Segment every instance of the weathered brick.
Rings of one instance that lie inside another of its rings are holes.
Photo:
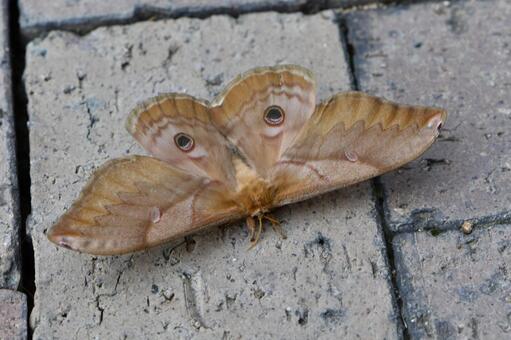
[[[387,214],[394,229],[424,227],[428,224],[443,227],[442,222],[510,213],[511,198],[511,109],[511,2],[504,0],[431,3],[393,7],[352,13],[347,18],[350,42],[354,48],[354,63],[360,89],[399,101],[444,107],[450,114],[439,139],[421,159],[382,177],[388,208]]]
[[[235,75],[255,66],[294,62],[313,69],[317,77],[321,99],[351,85],[337,25],[330,12],[310,16],[269,13],[245,15],[236,19],[224,16],[215,16],[203,20],[183,18],[178,20],[138,23],[130,26],[101,28],[81,37],[69,33],[52,32],[45,39],[33,41],[27,48],[26,86],[29,100],[33,213],[30,226],[34,238],[37,288],[33,316],[34,338],[58,337],[145,338],[273,338],[292,337],[397,338],[398,330],[392,305],[388,271],[382,251],[384,244],[374,217],[374,205],[368,183],[277,210],[276,215],[283,221],[289,238],[284,241],[268,231],[257,247],[248,252],[247,232],[243,223],[214,229],[204,234],[194,236],[187,244],[179,242],[132,255],[112,257],[94,257],[58,249],[47,241],[43,233],[71,203],[95,167],[112,157],[143,152],[128,135],[123,126],[127,114],[136,102],[161,92],[180,91],[210,99]]]
[[[0,289],[0,339],[17,340],[22,340],[27,338],[27,300],[25,295],[19,292],[7,289]]]
[[[266,11],[276,11],[287,12],[304,10],[311,11],[324,8],[345,7],[378,2],[382,0],[274,0],[126,0],[116,0],[115,2],[98,0],[54,0],[50,2],[44,2],[37,0],[20,0],[21,26],[23,31],[26,36],[32,37],[40,33],[55,29],[85,30],[102,25],[116,23],[123,23],[142,18],[159,17],[197,16],[204,17],[217,13],[232,14],[237,15],[243,13]]]
[[[8,32],[7,1],[1,0],[0,3],[0,288],[16,289],[19,283],[20,274],[19,269],[19,226],[17,196],[17,181],[15,159],[15,141],[11,89],[11,75],[9,49]]]
[[[20,21],[22,29],[26,35],[33,36],[42,31],[47,31],[53,29],[86,29],[90,27],[96,27],[103,24],[129,21],[141,16],[148,17],[152,15],[177,16],[183,15],[190,16],[196,15],[201,16],[220,12],[233,13],[267,10],[296,10],[305,4],[307,0],[196,0],[122,0],[113,2],[97,0],[59,0],[48,2],[43,2],[36,0],[19,0],[21,16]]]
[[[507,339],[511,330],[511,282],[509,277],[511,270],[511,225],[501,225],[489,227],[478,227],[468,236],[458,230],[449,231],[438,234],[425,232],[400,234],[394,238],[393,243],[397,273],[398,284],[403,304],[403,314],[411,337],[415,339],[427,338],[444,339]]]

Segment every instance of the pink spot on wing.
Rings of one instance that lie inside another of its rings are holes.
[[[64,237],[60,239],[58,243],[59,246],[69,249],[73,249],[70,244],[68,240],[66,240],[68,239]]]
[[[161,210],[157,207],[152,207],[150,211],[150,218],[152,223],[158,223],[161,219]]]
[[[345,156],[348,161],[352,162],[356,162],[358,160],[358,156],[356,152],[354,151],[346,150],[345,152]]]
[[[442,122],[442,117],[441,113],[439,113],[437,114],[428,120],[427,127],[431,129],[431,128],[435,128],[437,129],[441,128]]]

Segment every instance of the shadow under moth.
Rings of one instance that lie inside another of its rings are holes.
[[[153,156],[132,156],[109,161],[96,171],[75,202],[48,232],[48,238],[57,245],[87,253],[101,255],[121,254],[148,248],[210,227],[245,218],[252,247],[258,242],[264,220],[268,220],[277,232],[283,234],[278,221],[268,214],[274,208],[302,200],[374,177],[396,168],[418,157],[434,142],[448,114],[439,108],[400,105],[359,92],[340,93],[317,105],[315,83],[310,71],[297,65],[282,66],[256,68],[236,78],[211,103],[185,94],[175,93],[159,95],[140,104],[131,112],[127,120],[127,131]]]

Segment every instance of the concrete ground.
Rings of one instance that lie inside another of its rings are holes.
[[[94,0],[1,0],[0,5],[0,317],[0,339],[425,339],[502,339],[511,337],[511,62],[511,3],[507,0],[463,1],[416,1],[400,4],[355,0],[171,0],[121,0],[114,2]],[[398,170],[371,181],[276,210],[288,235],[287,241],[268,231],[255,249],[247,252],[247,232],[242,222],[224,226],[175,242],[132,255],[105,257],[83,255],[56,247],[47,241],[44,233],[72,202],[91,173],[109,158],[144,153],[123,128],[128,111],[139,101],[162,92],[179,91],[210,99],[234,76],[252,67],[296,62],[315,71],[320,99],[342,90],[356,89],[404,103],[446,107],[449,118],[437,142],[419,159]]]

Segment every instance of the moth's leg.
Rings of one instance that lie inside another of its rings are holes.
[[[249,248],[249,250],[253,248],[258,242],[261,234],[263,225],[262,220],[263,222],[263,216],[259,215],[258,216],[258,221],[259,221],[257,229],[254,238],[251,238],[251,245]],[[255,226],[254,227],[255,229]]]
[[[281,224],[276,218],[271,215],[267,214],[268,215],[264,215],[264,218],[271,222],[272,227],[275,232],[279,234],[282,239],[287,239],[287,235],[286,234],[281,226]]]
[[[272,223],[273,226],[273,224],[277,225],[280,225],[280,223],[276,218],[269,214],[265,214],[264,217],[266,219]]]
[[[248,216],[246,219],[246,224],[248,229],[250,233],[250,242],[253,243],[255,239],[255,233],[256,227],[254,219],[252,216]]]

